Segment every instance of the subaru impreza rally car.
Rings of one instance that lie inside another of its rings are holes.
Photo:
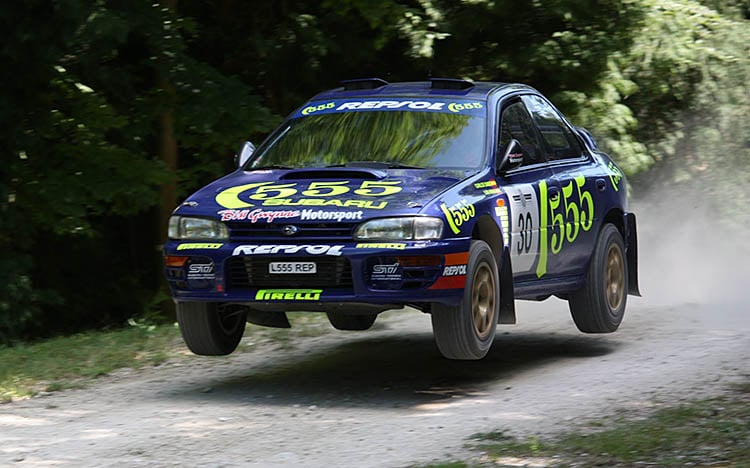
[[[437,347],[449,359],[481,359],[491,347],[497,324],[515,324],[514,299],[542,300],[553,295],[567,300],[576,326],[585,333],[615,332],[623,318],[627,294],[638,294],[636,218],[628,209],[626,180],[617,165],[598,149],[591,134],[570,124],[541,93],[525,85],[434,79],[427,82],[389,83],[379,79],[345,81],[342,87],[318,94],[291,114],[257,149],[248,141],[238,157],[238,169],[189,196],[172,214],[164,249],[166,269],[183,338],[194,354],[224,356],[236,348],[247,323],[288,328],[287,311],[324,311],[335,329],[367,330],[381,311],[409,306],[430,314]]]

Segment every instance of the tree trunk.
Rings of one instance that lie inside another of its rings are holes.
[[[167,230],[169,218],[177,203],[177,190],[176,173],[178,166],[178,150],[174,124],[175,102],[175,91],[170,81],[167,65],[161,67],[158,78],[160,87],[164,94],[166,106],[159,117],[158,134],[159,145],[158,152],[160,158],[165,164],[170,176],[169,180],[164,184],[160,192],[160,201],[158,223],[158,233],[159,245],[157,249],[158,253],[158,266],[160,270],[160,290],[169,295],[167,282],[163,271],[162,248],[167,239]],[[164,317],[171,320],[176,319],[174,305],[171,299],[165,299],[160,305]],[[176,11],[177,0],[162,0],[161,2],[173,15]]]

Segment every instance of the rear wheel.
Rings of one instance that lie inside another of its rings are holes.
[[[477,240],[471,242],[467,272],[467,278],[463,298],[458,306],[448,306],[440,304],[432,304],[432,324],[435,341],[442,355],[448,359],[465,360],[475,360],[483,358],[488,352],[493,342],[498,321],[499,297],[499,287],[497,262],[490,248],[485,242]]]
[[[176,311],[179,327],[184,340],[190,350],[194,353],[200,355],[227,355],[234,351],[243,335],[246,323],[246,311],[242,306],[237,306],[213,303],[199,303],[179,302],[176,307]]]
[[[374,323],[377,316],[376,314],[352,314],[341,312],[327,312],[327,316],[332,326],[338,330],[357,331],[368,330]]]
[[[616,331],[623,318],[626,304],[628,287],[627,278],[628,278],[627,263],[625,259],[623,239],[619,231],[611,224],[606,224],[600,233],[592,256],[584,287],[569,296],[569,306],[573,320],[580,331],[588,333],[608,333]]]

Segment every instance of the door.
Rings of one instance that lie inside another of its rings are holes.
[[[540,209],[543,205],[542,195],[555,187],[552,172],[548,166],[539,133],[535,128],[533,121],[520,98],[504,104],[501,109],[498,133],[498,148],[502,148],[512,139],[516,139],[520,144],[524,156],[521,166],[500,175],[499,180],[508,200],[507,228],[510,232],[508,238],[514,282],[525,282],[548,275],[546,259],[546,234],[549,227],[544,214]]]
[[[575,135],[572,129],[552,105],[539,96],[529,95],[521,97],[541,136],[541,143],[552,174],[552,182],[547,204],[549,223],[549,246],[548,267],[558,275],[577,275],[585,272],[598,231],[598,224],[595,214],[596,183],[597,175],[596,166],[588,153]]]

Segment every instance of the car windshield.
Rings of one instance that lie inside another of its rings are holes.
[[[269,140],[249,163],[248,169],[322,167],[372,164],[381,167],[460,169],[477,169],[483,164],[485,137],[485,108],[479,101],[455,101],[426,99],[409,101],[340,101],[321,104],[314,103],[297,111]]]

